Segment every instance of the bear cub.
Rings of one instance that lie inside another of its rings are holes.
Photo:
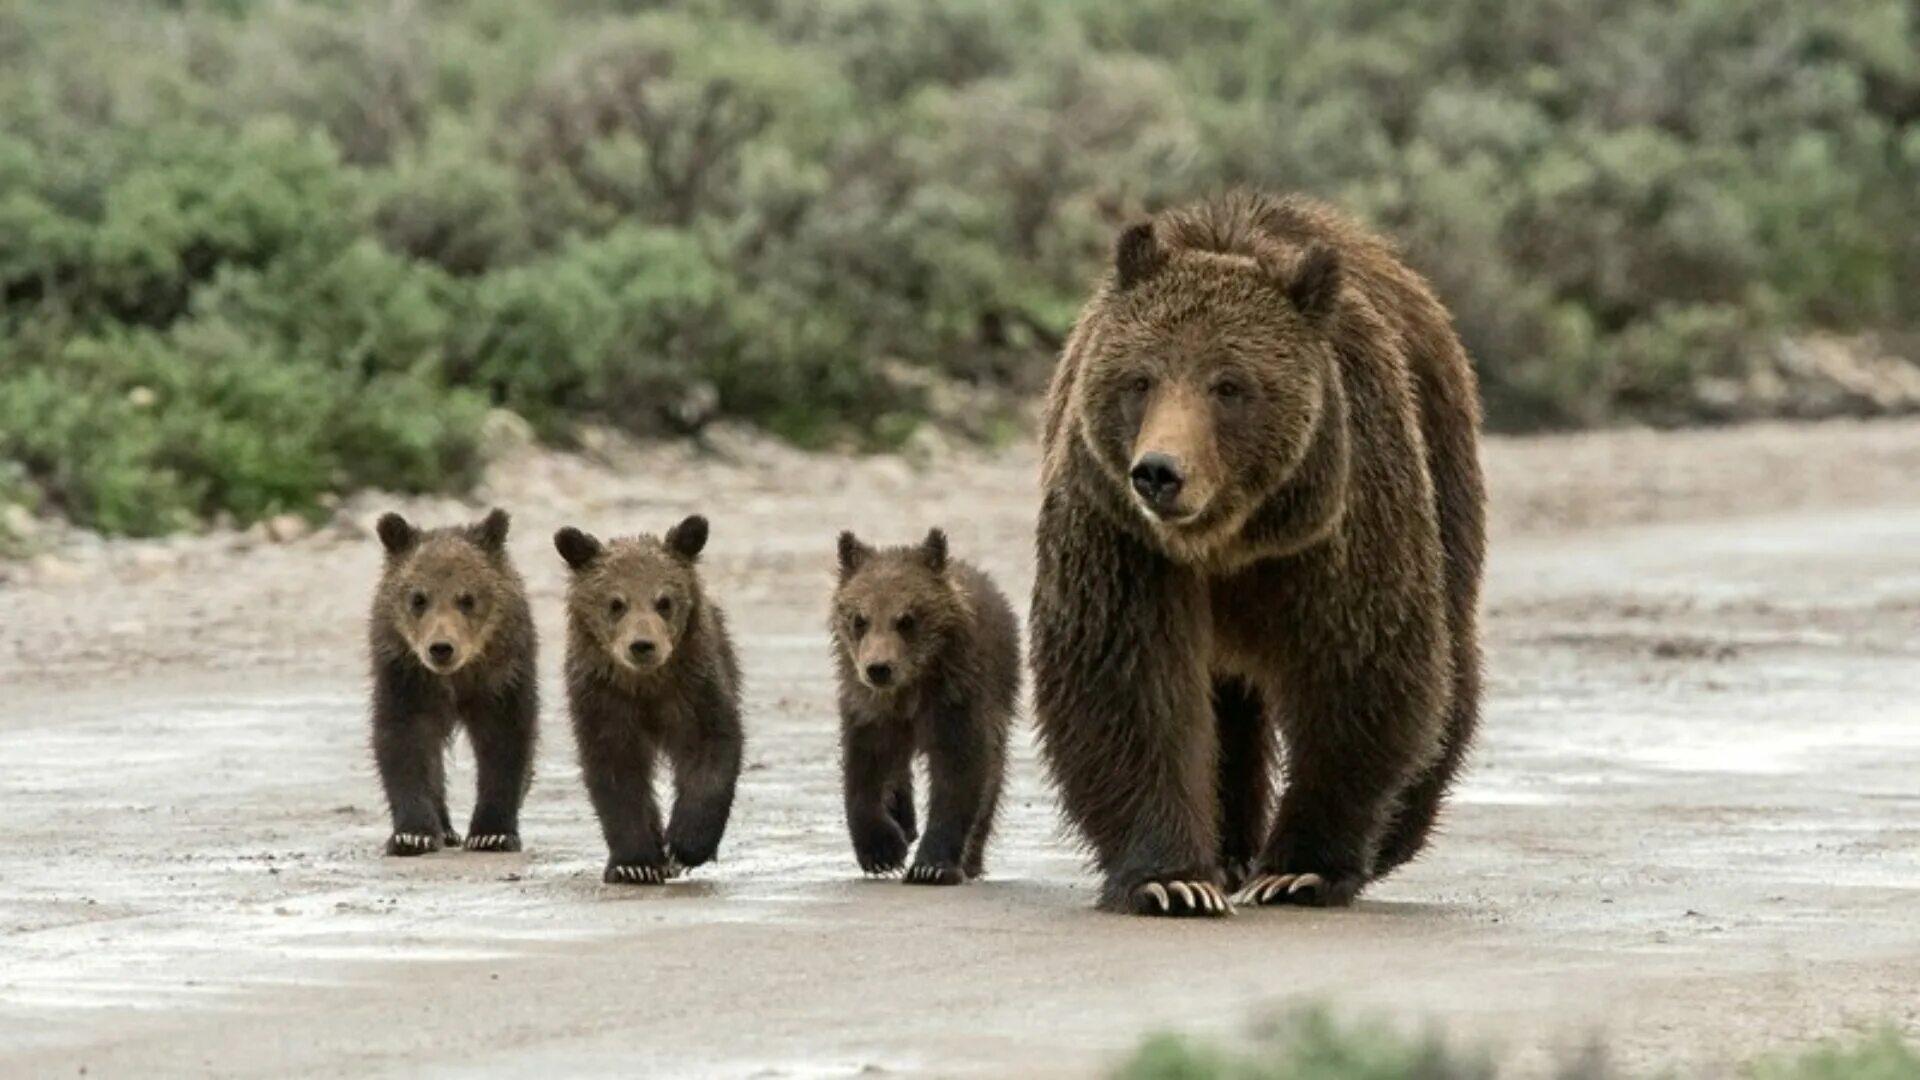
[[[456,725],[465,728],[477,763],[478,793],[465,844],[467,851],[519,851],[518,814],[531,781],[537,730],[536,637],[523,585],[505,549],[510,517],[496,508],[479,524],[422,531],[394,512],[382,516],[376,529],[386,557],[369,622],[372,677],[372,746],[391,813],[392,832],[385,849],[389,856],[414,856],[459,844],[446,803],[445,756]]]
[[[900,869],[917,834],[912,769],[916,754],[926,755],[931,789],[926,834],[904,879],[909,884],[956,885],[981,875],[1004,778],[1009,733],[1020,681],[1018,629],[1007,600],[984,572],[949,556],[945,533],[934,528],[920,545],[876,550],[846,531],[839,538],[839,581],[833,597],[831,630],[838,673],[846,817],[858,863],[867,874],[889,874]]]
[[[744,738],[740,712],[740,673],[722,609],[705,595],[696,564],[710,533],[705,517],[688,516],[661,538],[641,536],[602,541],[574,527],[555,534],[555,546],[572,571],[568,592],[567,692],[583,777],[609,849],[604,882],[655,885],[714,859],[727,825],[742,764]],[[656,755],[664,753],[671,766],[675,788],[671,816],[663,833],[653,785]]]

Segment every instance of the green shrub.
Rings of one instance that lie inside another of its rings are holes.
[[[1149,210],[1237,185],[1303,190],[1333,199],[1397,237],[1447,300],[1480,370],[1491,424],[1502,429],[1710,417],[1702,381],[1735,379],[1782,334],[1920,331],[1920,89],[1920,16],[1903,0],[1636,0],[1602,5],[1546,0],[1410,5],[1374,0],[865,0],[392,4],[385,0],[187,1],[159,6],[72,0],[62,4],[0,3],[0,450],[12,488],[106,529],[150,531],[214,515],[308,507],[324,492],[363,483],[456,489],[468,478],[482,406],[518,409],[556,441],[588,417],[652,434],[734,416],[808,442],[895,443],[927,412],[926,386],[952,380],[1010,396],[1035,393],[1119,225]],[[128,407],[129,386],[171,386],[166,409]]]

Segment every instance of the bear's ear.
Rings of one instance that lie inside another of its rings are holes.
[[[599,557],[603,549],[599,540],[577,528],[570,526],[558,530],[554,536],[554,546],[572,570],[579,571],[586,569]]]
[[[665,546],[672,552],[689,563],[696,561],[706,544],[709,536],[709,524],[705,516],[691,515],[669,530],[664,537]]]
[[[921,546],[921,554],[928,567],[936,574],[944,574],[948,564],[948,543],[946,535],[941,528],[931,528]]]
[[[843,581],[852,577],[868,560],[873,554],[873,549],[860,541],[852,531],[843,531],[838,538],[838,553],[840,576]]]
[[[1297,309],[1308,318],[1317,321],[1324,319],[1333,311],[1342,282],[1343,272],[1340,256],[1334,248],[1316,243],[1306,251],[1293,271],[1286,287],[1289,298]]]
[[[1122,291],[1126,291],[1156,273],[1164,263],[1164,256],[1159,247],[1152,221],[1135,223],[1122,231],[1116,243],[1115,256],[1116,285]]]
[[[498,554],[503,552],[510,525],[510,516],[505,510],[495,508],[483,519],[469,528],[469,534],[474,543],[489,554]]]
[[[411,550],[419,541],[420,532],[398,513],[388,512],[378,520],[376,532],[388,554],[397,556]]]

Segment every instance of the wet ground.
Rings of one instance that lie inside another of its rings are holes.
[[[609,450],[598,461],[524,452],[494,470],[489,492],[517,512],[513,547],[535,590],[549,690],[539,777],[526,809],[526,854],[381,859],[386,820],[366,749],[359,625],[378,557],[361,524],[382,502],[356,500],[338,526],[287,544],[233,535],[107,547],[0,568],[0,1076],[435,1076],[478,1072],[702,1076],[1075,1075],[1098,1073],[1154,1026],[1229,1032],[1269,1011],[1312,1000],[1495,1041],[1523,1074],[1600,1032],[1624,1064],[1708,1067],[1877,1020],[1920,1031],[1920,422],[1491,442],[1496,541],[1486,604],[1491,682],[1484,736],[1442,841],[1350,911],[1253,911],[1221,923],[1161,923],[1092,913],[1093,883],[1061,831],[1024,727],[989,881],[947,891],[860,880],[843,834],[823,615],[837,527],[901,541],[938,522],[1019,599],[1029,587],[1034,463],[1028,450],[929,465],[805,457],[746,441],[704,458],[682,450]],[[557,525],[659,529],[694,508],[714,517],[710,587],[731,608],[749,678],[750,761],[721,863],[662,890],[602,886],[599,836],[573,766],[557,685],[561,567],[546,538]],[[471,760],[457,751],[455,819],[470,806]],[[466,509],[418,503],[436,521]]]

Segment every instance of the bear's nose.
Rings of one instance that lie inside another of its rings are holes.
[[[453,659],[455,650],[452,643],[444,641],[438,641],[430,644],[428,650],[429,657],[434,663],[444,665]]]
[[[1131,469],[1130,476],[1132,487],[1154,509],[1166,508],[1175,502],[1185,483],[1177,459],[1167,453],[1151,452],[1142,456]]]
[[[866,674],[869,681],[876,686],[887,686],[893,678],[893,668],[889,663],[877,662],[866,665]]]
[[[654,642],[645,639],[632,641],[629,646],[630,655],[636,660],[644,661],[650,659],[655,652],[656,646]]]

